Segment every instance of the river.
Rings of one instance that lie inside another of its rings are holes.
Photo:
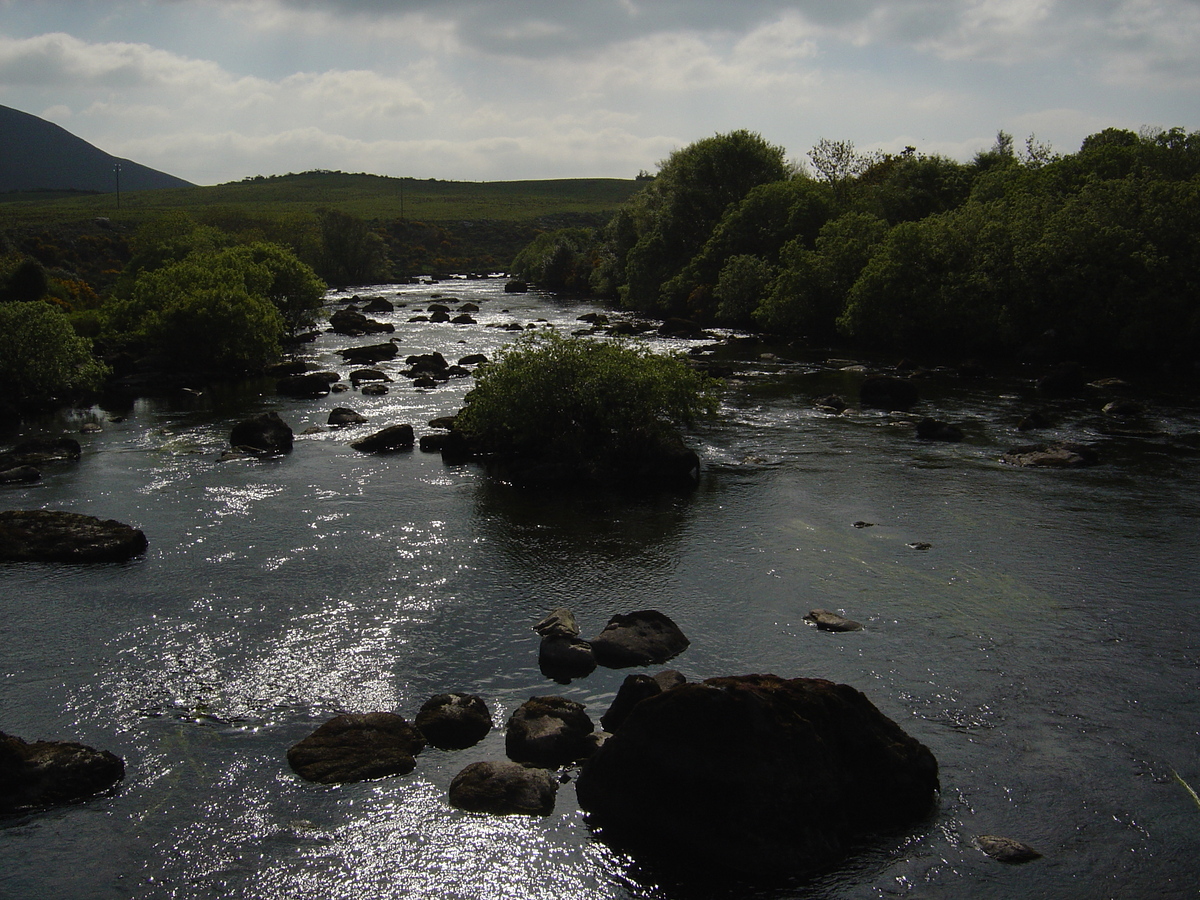
[[[704,462],[696,492],[645,498],[525,493],[421,451],[380,456],[357,453],[348,442],[390,423],[423,423],[458,410],[471,379],[420,390],[397,374],[406,353],[493,354],[514,335],[493,325],[516,322],[573,331],[596,305],[504,293],[501,278],[358,289],[407,305],[376,317],[396,323],[401,359],[381,366],[397,379],[383,397],[348,392],[313,401],[276,398],[268,381],[59,413],[36,421],[24,434],[74,432],[85,448],[79,463],[47,469],[42,483],[0,488],[2,508],[64,508],[141,526],[151,543],[145,558],[115,566],[4,565],[0,570],[0,729],[27,739],[74,739],[122,755],[127,777],[111,794],[63,808],[0,819],[0,896],[9,900],[64,898],[233,898],[319,900],[338,898],[880,898],[1188,898],[1200,882],[1200,809],[1172,773],[1200,787],[1200,477],[1200,406],[1185,392],[1156,391],[1144,433],[1112,433],[1096,403],[1061,405],[1047,437],[1096,441],[1102,464],[1073,471],[1027,470],[998,461],[1006,448],[1031,441],[1015,424],[1035,402],[1024,370],[972,381],[936,372],[920,381],[925,410],[963,427],[963,443],[919,442],[909,421],[871,410],[838,416],[816,410],[811,399],[834,390],[851,397],[862,375],[826,355],[739,344],[718,353],[732,374],[719,417],[688,436]],[[391,710],[412,718],[429,695],[459,689],[484,695],[498,727],[530,695],[559,694],[584,702],[597,721],[628,672],[603,669],[563,687],[540,675],[533,624],[559,604],[572,608],[589,638],[615,613],[657,608],[681,625],[692,646],[670,664],[692,679],[762,671],[850,683],[934,752],[941,766],[941,800],[930,820],[877,842],[821,878],[763,891],[660,883],[591,837],[568,781],[548,818],[477,816],[448,807],[448,781],[471,761],[504,758],[502,728],[469,751],[424,750],[409,776],[335,787],[304,783],[287,768],[285,750],[337,712]],[[297,431],[295,450],[283,459],[221,461],[234,422],[273,408]],[[992,861],[972,843],[978,833],[1026,840],[1045,856],[1021,867]],[[322,367],[348,373],[336,350],[381,339],[324,334],[304,351]],[[407,321],[434,301],[479,304],[475,325]],[[820,633],[803,622],[811,608],[832,608],[866,625],[857,634]],[[347,430],[320,428],[333,406],[352,406],[370,420]],[[660,341],[662,348],[687,350],[710,341]]]

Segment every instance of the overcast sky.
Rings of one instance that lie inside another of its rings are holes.
[[[460,0],[0,0],[0,104],[45,117],[105,150],[201,184],[318,168],[460,181],[595,176],[632,177],[693,140],[740,128],[754,130],[798,160],[821,137],[852,140],[859,149],[900,150],[907,145],[965,160],[991,144],[998,128],[1074,153],[1085,136],[1106,127],[1200,127],[1200,0]]]

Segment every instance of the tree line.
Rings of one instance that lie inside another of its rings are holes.
[[[1194,364],[1200,340],[1200,133],[1174,129],[1137,133],[1113,128],[1089,136],[1075,154],[1058,154],[1031,136],[1019,150],[1011,136],[1001,131],[992,147],[965,163],[907,148],[899,154],[861,153],[848,141],[822,140],[809,151],[806,165],[788,165],[784,150],[745,130],[715,135],[672,153],[644,187],[600,229],[568,229],[540,234],[514,261],[515,274],[551,290],[606,298],[646,314],[692,318],[702,324],[757,329],[817,344],[844,342],[881,350],[959,357],[1029,353],[1126,365]]]

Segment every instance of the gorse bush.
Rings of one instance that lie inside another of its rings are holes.
[[[601,468],[626,455],[636,455],[657,444],[678,427],[716,410],[716,383],[693,370],[682,357],[657,354],[646,345],[624,341],[563,337],[548,331],[522,336],[481,371],[476,384],[455,424],[483,453],[538,457],[585,470]]]

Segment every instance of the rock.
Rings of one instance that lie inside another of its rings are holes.
[[[353,386],[357,388],[362,384],[368,382],[377,382],[390,383],[392,380],[387,374],[378,369],[370,368],[364,368],[351,371],[349,376]]]
[[[406,358],[406,363],[409,367],[406,374],[411,375],[443,373],[449,366],[448,362],[440,352],[435,353],[411,355]]]
[[[1034,409],[1020,419],[1017,425],[1018,430],[1023,431],[1045,429],[1053,426],[1054,420],[1049,414],[1044,411]]]
[[[481,696],[465,693],[447,693],[434,696],[424,703],[413,723],[432,745],[442,750],[457,750],[474,746],[488,734],[492,726],[491,713]]]
[[[392,713],[375,713],[340,715],[326,722],[309,736],[291,747],[287,753],[288,765],[305,780],[328,784],[354,782],[409,773],[415,768],[415,756],[426,746],[422,734],[400,716]]]
[[[534,626],[534,631],[543,637],[550,636],[576,636],[580,634],[580,629],[571,610],[565,607],[558,607],[547,616]]]
[[[351,448],[364,452],[384,452],[410,449],[414,446],[415,438],[413,429],[410,424],[396,424],[388,427],[351,444]]]
[[[1139,419],[1145,416],[1147,411],[1145,405],[1133,400],[1124,399],[1108,402],[1101,411],[1108,416],[1127,419]]]
[[[849,409],[849,404],[844,398],[837,394],[830,394],[819,398],[814,401],[815,406],[823,411],[840,414]]]
[[[932,549],[933,545],[931,543],[923,541],[917,541],[905,544],[911,549],[924,552]]]
[[[395,326],[390,323],[385,323],[370,319],[362,313],[356,310],[345,308],[333,313],[330,318],[330,323],[333,330],[338,333],[350,336],[369,334],[394,332]]]
[[[12,450],[0,454],[0,468],[4,469],[22,466],[38,466],[48,463],[77,461],[81,456],[82,448],[77,440],[67,437],[55,437],[53,438],[34,438],[16,444]]]
[[[468,325],[473,324],[477,324],[477,321],[470,315],[466,313],[462,313],[450,319],[452,324]]]
[[[376,344],[342,349],[339,352],[345,362],[356,365],[370,365],[395,358],[399,352],[397,345],[390,343]]]
[[[449,802],[453,807],[467,811],[503,815],[511,814],[548,815],[553,811],[558,784],[553,774],[545,769],[530,767],[507,761],[482,761],[470,764],[452,780],[449,790]]]
[[[124,778],[124,761],[116,755],[73,742],[49,741],[26,742],[20,738],[0,732],[0,813],[12,813],[20,810],[74,802],[106,790]]]
[[[991,835],[980,835],[975,837],[975,842],[984,853],[996,860],[1008,863],[1022,863],[1041,858],[1042,854],[1027,844],[1006,837]]]
[[[481,353],[470,354],[463,357],[458,360],[458,364],[462,366],[477,365],[485,363],[489,360],[486,355]]]
[[[31,483],[41,480],[41,472],[36,467],[26,465],[0,470],[0,485],[12,484]]]
[[[527,763],[546,768],[555,768],[575,762],[589,755],[594,748],[593,739],[594,725],[581,703],[556,696],[531,698],[513,712],[506,726],[506,753],[514,762]]]
[[[1078,468],[1094,465],[1099,462],[1099,455],[1093,448],[1075,442],[1065,442],[1057,444],[1030,445],[1014,448],[1001,457],[1001,462],[1011,465],[1026,467],[1064,468]]]
[[[805,621],[815,626],[820,630],[835,632],[847,632],[863,630],[863,626],[858,622],[844,617],[831,611],[822,609],[814,609],[805,616]]]
[[[585,677],[595,670],[597,663],[590,643],[574,635],[558,634],[550,634],[543,637],[539,646],[539,669],[544,676],[560,683],[567,683],[572,679]]]
[[[478,312],[481,308],[476,304],[471,302],[467,302],[460,305],[457,309],[458,312],[463,313],[471,313]]]
[[[382,297],[375,297],[365,304],[362,309],[364,313],[389,313],[395,310],[394,304]]]
[[[938,789],[937,762],[929,750],[880,713],[857,689],[817,679],[785,680],[772,675],[750,675],[682,685],[637,703],[616,732],[586,762],[577,781],[577,799],[603,840],[657,863],[685,867],[694,874],[708,872],[760,879],[814,872],[837,862],[857,840],[881,830],[908,825],[928,815]]]
[[[388,394],[389,390],[386,384],[379,382],[372,382],[363,386],[361,393],[365,396],[376,396]]]
[[[590,642],[597,662],[601,665],[612,668],[657,664],[672,659],[689,647],[689,640],[669,617],[655,609],[614,615],[599,635]]]
[[[330,384],[326,377],[320,373],[310,373],[284,377],[276,382],[276,393],[285,396],[303,399],[310,399],[327,395],[330,391]]]
[[[113,520],[101,520],[92,516],[62,511],[40,510],[25,511],[13,510],[0,512],[0,561],[17,561],[87,563],[123,562],[143,554],[149,544],[142,530]]]
[[[278,454],[288,453],[292,450],[294,437],[292,429],[281,419],[277,412],[269,411],[235,425],[231,432],[230,442],[233,447],[261,453]]]
[[[881,409],[907,411],[919,402],[919,394],[915,385],[909,379],[885,375],[871,375],[864,380],[860,388],[860,403],[864,406]]]
[[[607,732],[615,733],[635,706],[643,700],[662,693],[663,687],[655,678],[644,674],[633,674],[626,677],[607,712],[602,715],[600,720],[602,728]]]
[[[664,320],[658,329],[658,335],[682,338],[702,338],[707,336],[700,324],[690,320],[679,318],[669,318]]]
[[[963,440],[964,434],[962,430],[954,425],[931,418],[924,418],[916,424],[916,434],[918,438],[925,440],[933,440],[949,442],[959,442]]]
[[[430,434],[422,435],[419,440],[419,447],[422,452],[442,452],[452,439],[452,435],[445,433]]]
[[[529,288],[526,282],[518,280],[510,280],[505,284],[504,291],[507,293],[524,293],[528,292]]]
[[[450,316],[448,312],[437,311],[430,314],[429,319],[430,323],[444,323],[450,321]]]
[[[272,377],[281,378],[304,374],[307,369],[307,365],[305,361],[300,359],[293,359],[274,364],[266,368],[264,374]]]
[[[367,418],[354,410],[349,408],[341,407],[336,407],[330,413],[326,424],[332,426],[341,427],[365,423]]]

